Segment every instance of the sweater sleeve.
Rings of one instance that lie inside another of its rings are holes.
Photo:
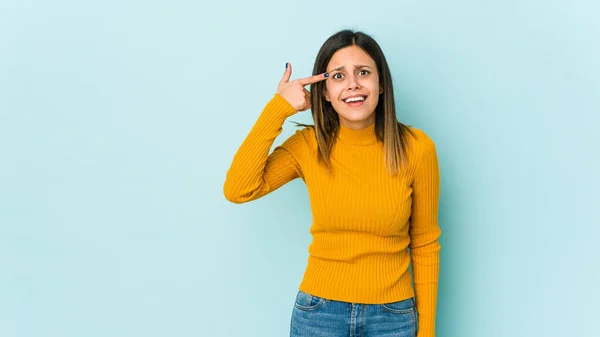
[[[301,136],[299,130],[281,145],[277,147],[269,154],[270,149],[275,139],[282,131],[282,126],[286,118],[297,112],[281,95],[277,94],[268,102],[251,130],[237,151],[233,158],[231,165],[226,174],[223,190],[226,199],[234,203],[243,203],[257,199],[277,189],[286,183],[303,175],[299,163],[292,153],[297,149],[288,149],[287,146],[301,146],[301,142],[297,141]]]
[[[440,245],[438,241],[441,231],[438,225],[438,208],[440,177],[435,143],[424,134],[423,145],[420,149],[420,157],[416,167],[414,180],[412,185],[413,191],[413,198],[410,231],[411,243],[410,250],[418,316],[418,337],[435,337],[435,322],[439,269],[439,257]]]

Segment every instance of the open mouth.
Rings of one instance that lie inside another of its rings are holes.
[[[357,107],[362,105],[367,98],[367,96],[365,95],[357,95],[346,98],[342,101],[347,105],[351,107]]]

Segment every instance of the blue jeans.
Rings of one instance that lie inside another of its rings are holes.
[[[331,300],[309,294],[298,290],[292,313],[290,327],[290,337],[415,337],[418,329],[417,314],[414,298],[383,304],[369,304],[353,303]]]

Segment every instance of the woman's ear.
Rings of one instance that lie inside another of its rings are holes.
[[[380,85],[379,94],[382,94],[384,90],[382,85]]]
[[[323,88],[322,94],[326,101],[331,102],[329,95],[326,88]]]

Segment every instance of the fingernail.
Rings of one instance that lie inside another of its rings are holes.
[[[327,77],[325,78],[329,77],[329,73],[326,72],[324,75],[324,77]]]
[[[286,69],[288,68],[288,64],[287,61],[285,65]]]

